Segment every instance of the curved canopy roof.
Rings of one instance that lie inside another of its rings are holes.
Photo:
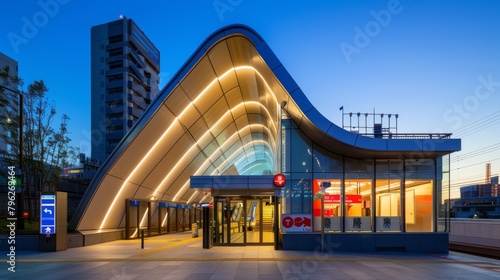
[[[288,114],[311,139],[328,150],[352,157],[365,158],[379,158],[404,157],[424,152],[426,157],[434,157],[460,150],[460,139],[393,139],[371,138],[349,132],[330,122],[315,109],[262,38],[250,28],[240,25],[231,25],[215,32],[204,42],[156,98],[101,168],[87,190],[71,223],[79,230],[123,228],[125,211],[124,199],[137,199],[148,200],[154,196],[157,200],[184,203],[204,202],[210,197],[199,190],[189,188],[190,175],[252,175],[273,174],[277,171],[279,123],[281,111],[280,104],[286,104],[284,108]]]

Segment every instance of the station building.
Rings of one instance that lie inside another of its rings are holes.
[[[152,235],[188,229],[192,223],[201,221],[198,205],[209,204],[213,212],[210,222],[214,245],[274,245],[276,249],[295,250],[314,250],[326,248],[339,251],[365,251],[448,252],[447,212],[444,201],[449,198],[449,154],[460,150],[460,139],[452,139],[450,134],[384,134],[364,135],[346,130],[332,123],[316,110],[263,39],[251,28],[241,25],[231,25],[217,31],[207,38],[160,93],[102,166],[85,195],[70,224],[79,232],[120,232],[122,238],[138,237],[141,227]]]

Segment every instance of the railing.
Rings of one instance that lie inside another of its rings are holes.
[[[384,133],[380,134],[370,133],[358,133],[361,135],[368,137],[376,138],[389,139],[450,139],[452,134],[450,133]]]
[[[500,231],[500,219],[476,219],[452,218],[450,221],[449,249],[451,250],[491,257],[499,259],[500,257],[500,236],[496,233]]]

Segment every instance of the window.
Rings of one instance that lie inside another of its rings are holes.
[[[322,198],[323,200],[324,209],[323,216],[323,224],[325,232],[340,231],[341,227],[342,208],[341,205],[341,179],[320,179],[313,181],[313,221],[314,231],[321,231],[322,205]]]
[[[108,64],[109,68],[110,69],[114,69],[123,67],[123,61],[115,61],[111,62]]]
[[[114,88],[110,88],[107,90],[107,94],[113,94],[122,93],[123,91],[123,87],[118,87]]]
[[[372,228],[371,223],[371,190],[372,184],[371,180],[361,179],[349,179],[345,181],[345,193],[344,197],[345,201],[344,208],[346,212],[346,218],[345,231],[371,231]]]
[[[111,57],[123,55],[123,51],[120,47],[119,49],[114,49],[109,51],[109,57]]]
[[[115,43],[123,41],[123,35],[114,35],[116,36],[112,36],[108,37],[108,40],[110,44],[113,43]]]
[[[376,230],[380,232],[383,231],[400,231],[401,215],[401,203],[400,199],[401,189],[401,180],[397,179],[380,179],[375,181],[375,192],[376,226]]]
[[[122,132],[123,130],[123,126],[109,126],[111,127],[107,127],[106,131],[107,133]]]
[[[433,213],[434,213],[433,200],[434,181],[436,170],[435,161],[431,159],[409,159],[405,161],[405,200],[405,226],[407,232],[430,232],[434,231],[433,222],[434,224]]]
[[[433,214],[432,200],[433,180],[406,180],[405,185],[406,189],[405,194],[405,214],[406,232],[429,232],[433,231]]]
[[[121,107],[123,106],[123,102],[121,101],[111,101],[113,102],[108,102],[107,105],[108,108],[114,108]]]
[[[114,81],[118,81],[123,79],[123,75],[121,74],[114,74],[116,75],[111,75],[107,77],[107,79],[109,82]]]

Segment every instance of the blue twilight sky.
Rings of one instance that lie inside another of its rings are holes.
[[[340,106],[347,112],[398,114],[398,132],[451,132],[462,139],[462,152],[452,154],[452,184],[484,181],[486,163],[491,162],[493,175],[498,175],[500,170],[500,147],[498,135],[500,124],[500,15],[500,1],[436,1],[402,0],[358,1],[354,0],[332,1],[196,0],[192,1],[72,0],[19,0],[0,3],[0,51],[19,62],[19,75],[27,84],[36,80],[44,80],[49,89],[48,97],[55,102],[58,113],[69,115],[72,145],[80,147],[90,156],[90,27],[118,19],[121,14],[134,20],[161,52],[161,87],[167,83],[205,38],[219,28],[232,23],[242,23],[254,28],[266,41],[316,108],[326,117],[338,125],[342,125]]]

